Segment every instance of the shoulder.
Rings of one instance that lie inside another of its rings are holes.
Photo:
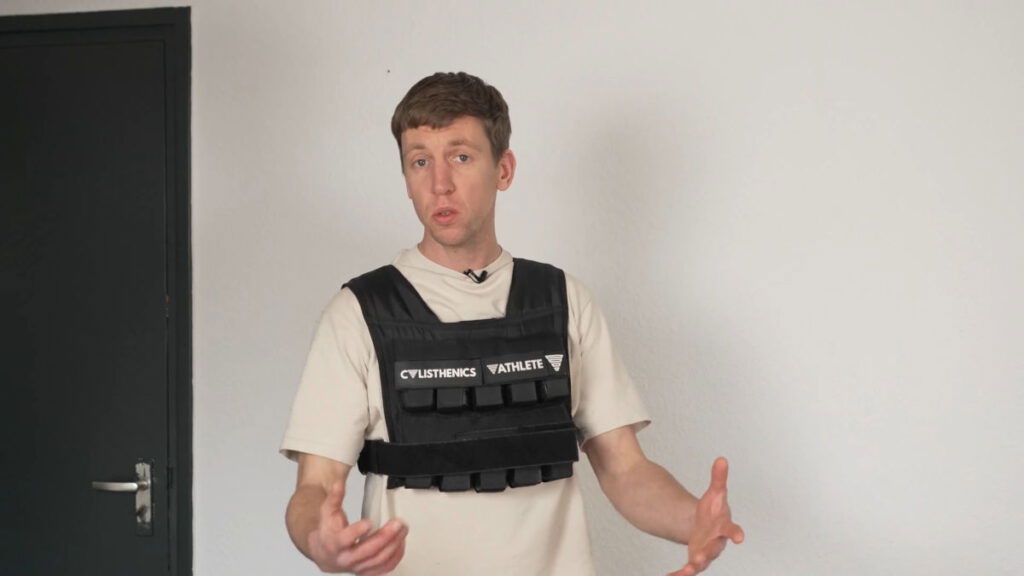
[[[328,302],[322,313],[311,350],[311,354],[322,353],[334,358],[346,358],[349,363],[365,371],[372,356],[372,339],[358,299],[350,289],[342,288]]]
[[[366,329],[365,321],[360,303],[354,292],[347,285],[337,292],[328,302],[323,312],[321,323],[329,326],[337,333],[350,331],[354,328]]]
[[[593,299],[592,294],[585,284],[576,277],[569,273],[565,273],[567,298],[570,306],[579,309],[583,309],[591,306]]]

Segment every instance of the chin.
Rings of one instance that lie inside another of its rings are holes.
[[[465,238],[463,234],[455,233],[452,231],[443,231],[445,232],[437,233],[433,232],[429,235],[433,241],[440,246],[446,248],[453,248],[462,246],[465,242]]]

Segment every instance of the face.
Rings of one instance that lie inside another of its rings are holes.
[[[515,168],[515,159],[511,152],[507,150],[496,163],[480,119],[466,116],[458,118],[447,127],[435,129],[427,126],[407,130],[401,134],[403,169],[408,195],[424,228],[424,237],[421,246],[425,253],[485,250],[496,244],[494,225],[495,199],[498,190],[505,190],[510,186]]]

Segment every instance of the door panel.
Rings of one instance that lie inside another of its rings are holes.
[[[171,574],[173,510],[168,474],[172,464],[170,402],[175,388],[168,369],[175,357],[169,330],[174,252],[168,241],[171,124],[166,70],[168,46],[143,27],[0,33],[0,185],[0,340],[2,344],[0,420],[5,439],[0,560],[4,574]],[[138,459],[153,461],[153,534],[137,536],[134,494],[94,491],[91,481],[131,481]]]

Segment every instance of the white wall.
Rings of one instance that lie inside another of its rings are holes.
[[[514,187],[500,200],[499,239],[513,254],[556,262],[587,282],[599,298],[657,422],[641,435],[648,452],[696,490],[703,490],[713,456],[725,454],[732,460],[731,502],[749,540],[723,557],[713,574],[1020,574],[1024,568],[1011,541],[1023,529],[1022,450],[1024,283],[1024,142],[1024,8],[1013,2],[868,2],[692,2],[628,4],[624,2],[268,2],[195,0],[193,4],[194,58],[193,174],[195,305],[195,559],[197,576],[316,573],[290,547],[282,520],[295,468],[275,453],[313,328],[321,308],[343,280],[383,262],[418,238],[416,221],[406,201],[387,121],[394,106],[413,81],[437,70],[468,70],[498,86],[510,101],[519,169]],[[640,534],[619,519],[587,480],[593,546],[603,575],[664,573],[682,566],[685,550]],[[0,3],[0,14],[152,6],[166,1],[18,1]]]

